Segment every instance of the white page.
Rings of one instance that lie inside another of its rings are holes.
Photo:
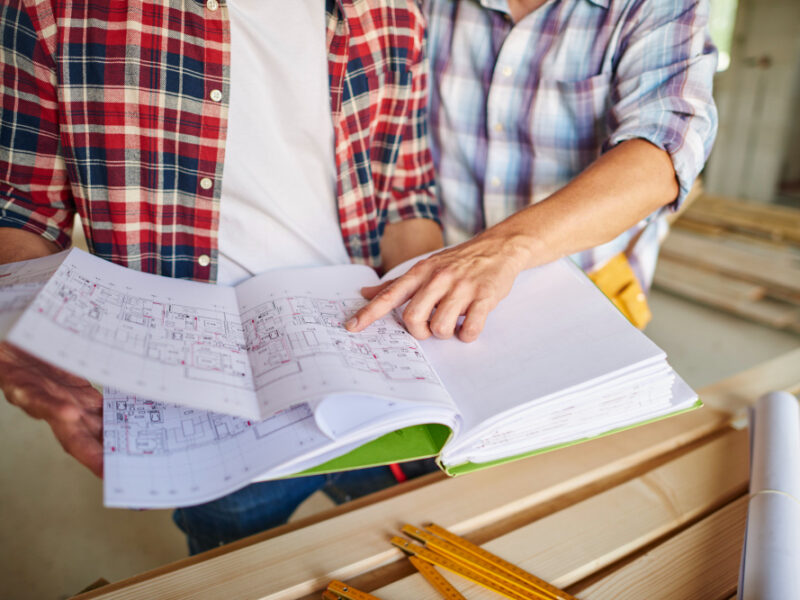
[[[612,375],[597,378],[588,383],[574,386],[539,398],[532,402],[516,406],[483,421],[480,428],[471,430],[471,434],[460,436],[459,443],[469,442],[470,437],[478,438],[484,435],[482,430],[498,427],[506,427],[510,422],[516,427],[527,427],[526,421],[539,415],[557,412],[567,415],[574,414],[577,418],[586,405],[595,405],[606,397],[622,394],[628,397],[632,408],[639,403],[648,402],[644,397],[635,397],[635,390],[657,387],[668,391],[675,374],[666,361],[657,360],[643,364],[635,369],[623,369]]]
[[[655,389],[640,390],[634,387],[627,391],[620,389],[612,396],[597,397],[595,405],[584,405],[583,409],[576,411],[573,406],[550,408],[550,412],[537,411],[521,416],[516,422],[528,423],[528,429],[509,427],[486,432],[486,437],[477,441],[473,444],[442,453],[443,462],[448,465],[457,465],[467,462],[480,463],[517,455],[559,444],[590,438],[618,429],[634,425],[691,408],[698,401],[695,392],[679,377],[673,375],[671,385],[660,385]],[[618,416],[612,423],[604,418],[604,412],[612,412]]]
[[[366,266],[346,266],[272,271],[239,284],[236,291],[256,387],[263,414],[269,414],[284,407],[304,402],[309,403],[317,415],[317,422],[333,437],[339,437],[373,419],[375,412],[392,410],[402,403],[412,403],[420,406],[445,407],[454,412],[452,401],[416,341],[391,314],[356,335],[347,331],[342,326],[365,302],[359,292],[360,288],[378,282],[375,273]],[[371,406],[368,411],[347,411],[347,425],[343,420],[336,396],[345,396],[352,402],[357,395]]]
[[[600,426],[613,425],[624,420],[630,412],[670,406],[671,388],[676,375],[663,363],[664,373],[660,370],[656,372],[651,368],[646,369],[650,376],[626,377],[622,380],[614,381],[574,393],[552,395],[544,402],[536,402],[508,412],[495,419],[487,420],[481,428],[473,430],[473,435],[460,437],[459,445],[471,444],[473,440],[484,439],[488,430],[495,430],[527,432],[547,427],[546,423],[558,423],[559,427],[572,428],[587,421],[601,420]],[[625,409],[612,415],[605,413]]]
[[[571,261],[564,259],[520,273],[511,292],[489,316],[484,330],[477,341],[466,345],[454,338],[449,340],[428,339],[421,343],[463,416],[465,433],[502,412],[515,409],[525,403],[571,388],[607,378],[610,373],[629,371],[636,365],[642,366],[664,359],[664,353],[643,334],[634,328]]]
[[[9,333],[8,340],[44,360],[101,384],[110,385],[148,398],[257,418],[259,413],[233,288],[151,275],[118,266],[74,248]]]

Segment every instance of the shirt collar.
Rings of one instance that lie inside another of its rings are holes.
[[[508,14],[509,13],[508,0],[480,0],[480,4],[485,8]],[[610,0],[587,0],[590,2],[602,8],[607,9]]]

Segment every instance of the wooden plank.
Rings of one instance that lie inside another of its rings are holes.
[[[730,418],[712,410],[703,409],[580,445],[456,479],[440,481],[403,493],[399,492],[420,485],[416,480],[372,497],[353,504],[359,509],[341,513],[349,507],[341,507],[313,518],[317,522],[298,529],[300,523],[283,528],[283,536],[269,531],[205,554],[190,558],[80,596],[80,600],[95,598],[293,598],[322,589],[332,578],[347,579],[399,558],[399,554],[387,549],[387,539],[405,522],[436,521],[462,535],[535,506],[553,506],[553,513],[565,505],[556,506],[563,495],[599,485],[597,480],[617,474],[725,428]],[[703,401],[734,410],[772,389],[793,389],[800,385],[800,349],[699,391]]]
[[[785,269],[800,269],[800,248],[786,245],[781,246],[775,243],[766,243],[761,240],[726,232],[719,235],[710,235],[702,233],[685,232],[692,238],[707,241],[723,251],[746,253],[757,260],[768,261],[776,268]]]
[[[645,598],[651,600],[716,600],[729,597],[736,590],[747,511],[747,496],[743,496],[685,531],[668,540],[634,561],[578,593],[583,600],[629,600]]]
[[[784,257],[772,257],[755,253],[740,245],[723,244],[689,232],[675,229],[668,236],[661,248],[662,255],[674,260],[715,270],[732,276],[784,290],[800,297],[800,262]]]
[[[794,208],[775,205],[758,204],[741,200],[716,196],[703,196],[690,207],[676,223],[689,222],[699,223],[712,228],[747,232],[766,236],[776,240],[785,240],[800,244],[800,210]]]
[[[723,234],[728,230],[724,227],[719,225],[708,223],[703,220],[693,219],[690,217],[684,216],[675,222],[672,226],[682,229],[686,229],[693,232],[711,237]]]
[[[761,204],[739,198],[710,195],[704,195],[687,210],[685,215],[707,220],[726,227],[736,226],[748,231],[783,232],[787,234],[796,234],[795,228],[800,224],[800,211],[794,207],[769,204]]]
[[[752,405],[760,396],[769,391],[781,390],[800,395],[800,348],[799,348],[725,379],[699,392],[701,398],[706,405],[733,414],[739,413],[748,406]]]
[[[747,431],[732,431],[643,475],[485,544],[484,548],[562,589],[579,581],[669,534],[685,524],[701,518],[746,492],[748,481],[749,442]],[[437,600],[437,596],[418,575],[412,575],[372,592],[384,600],[411,598],[418,600]],[[469,600],[493,600],[496,596],[477,585],[457,578],[449,578]]]
[[[785,329],[796,331],[800,324],[800,307],[793,304],[767,298],[759,301],[749,302],[741,302],[732,306],[719,302],[716,306],[727,309],[739,316],[779,329]]]
[[[664,256],[658,263],[654,279],[655,284],[665,289],[701,300],[707,295],[712,301],[721,298],[730,302],[759,300],[764,297],[766,291],[764,286],[741,281],[683,263],[674,260]],[[691,295],[696,292],[696,297]]]
[[[652,424],[572,447],[453,479],[440,480],[409,493],[396,496],[259,543],[256,536],[251,545],[203,560],[197,557],[175,563],[170,567],[109,586],[98,592],[80,596],[81,600],[92,598],[214,598],[228,596],[245,599],[279,599],[294,598],[320,590],[332,579],[346,580],[367,571],[398,560],[402,553],[390,547],[386,540],[406,522],[435,521],[461,536],[531,507],[544,504],[690,443],[727,426],[729,417],[709,409],[701,409]]]
[[[724,228],[720,226],[712,225],[689,219],[682,219],[673,225],[679,229],[684,229],[712,239],[722,239],[743,244],[757,252],[762,249],[775,252],[781,252],[800,258],[800,244],[788,240],[778,239],[766,233],[755,232],[734,228]]]
[[[665,257],[659,262],[654,279],[654,285],[658,288],[713,307],[722,309],[738,316],[779,329],[789,329],[800,328],[800,305],[763,297],[767,290],[764,286],[744,282],[726,277],[717,273],[689,266]]]
[[[733,215],[748,216],[758,223],[767,221],[776,226],[795,226],[800,224],[800,211],[796,208],[774,204],[767,205],[750,201],[745,198],[704,193],[691,208],[692,211],[697,210],[711,209],[722,219]]]

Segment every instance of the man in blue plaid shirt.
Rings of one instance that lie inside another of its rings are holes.
[[[403,315],[409,329],[417,338],[458,336],[466,342],[477,338],[489,313],[508,292],[518,272],[570,255],[590,274],[622,253],[643,290],[651,284],[660,240],[666,232],[665,213],[678,209],[708,156],[718,122],[711,92],[717,54],[708,36],[708,0],[426,0],[431,74],[430,128],[446,244],[461,244],[436,254],[387,287],[364,290],[368,296],[378,295],[348,326],[359,331],[387,310],[411,299]]]

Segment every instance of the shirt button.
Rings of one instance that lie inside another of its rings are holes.
[[[504,127],[502,123],[498,122],[496,123],[495,123],[493,127],[496,132],[502,132],[504,129]]]
[[[215,89],[210,92],[210,97],[212,101],[217,102],[218,102],[222,100],[222,93],[219,89]]]
[[[209,190],[213,185],[212,179],[205,177],[200,180],[200,187],[205,190]]]
[[[496,188],[499,188],[501,185],[501,181],[499,177],[493,177],[491,180],[491,185]]]
[[[506,66],[502,68],[502,74],[506,77],[510,77],[513,73],[513,69],[509,66]]]
[[[210,257],[205,254],[203,254],[198,257],[198,264],[202,267],[206,267],[210,265],[211,261]]]
[[[219,4],[217,0],[207,0],[206,7],[211,11],[215,11],[219,8]]]

